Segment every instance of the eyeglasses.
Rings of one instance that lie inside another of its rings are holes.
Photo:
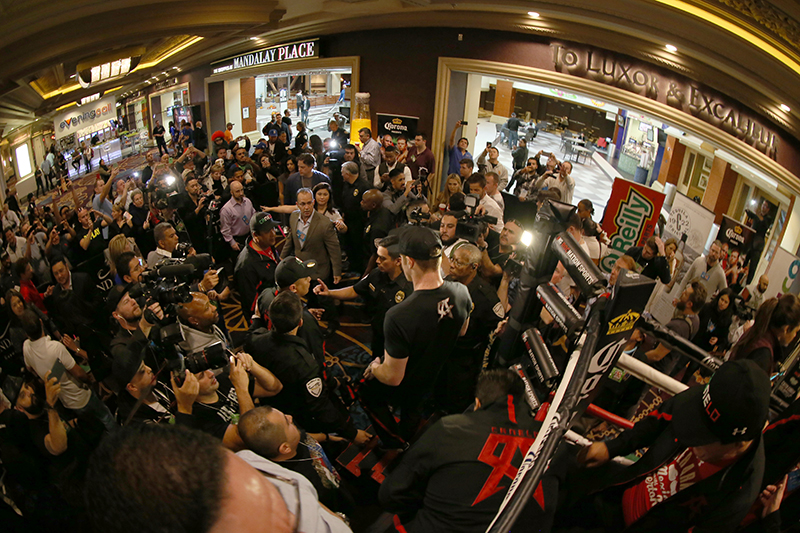
[[[294,514],[295,518],[293,533],[298,533],[301,520],[301,498],[299,484],[297,480],[259,470],[259,473],[263,476],[270,479],[274,479],[292,486],[295,493],[295,510]]]
[[[451,257],[449,261],[459,267],[464,267],[471,266],[471,263],[467,262],[463,262],[459,260],[454,257]]]

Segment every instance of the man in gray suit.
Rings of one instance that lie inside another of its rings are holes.
[[[281,254],[282,259],[291,256],[295,256],[304,261],[312,260],[316,262],[316,271],[317,277],[323,280],[332,280],[335,285],[341,281],[341,251],[336,231],[332,222],[325,216],[316,211],[314,207],[314,197],[312,191],[307,188],[301,188],[297,193],[297,210],[292,213],[289,220],[290,230]]]

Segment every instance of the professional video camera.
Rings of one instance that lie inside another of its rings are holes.
[[[330,148],[324,155],[328,162],[328,168],[332,171],[336,171],[340,170],[342,165],[344,162],[344,146],[340,146],[336,141],[332,139],[329,144]],[[319,162],[320,166],[323,162]]]
[[[474,244],[483,232],[487,225],[492,225],[498,223],[498,218],[486,215],[474,215],[479,204],[479,198],[473,194],[467,194],[464,199],[465,210],[457,215],[458,223],[456,229],[456,236],[465,239]]]
[[[131,287],[130,294],[134,299],[143,300],[140,304],[147,322],[157,325],[150,332],[150,346],[157,356],[176,377],[180,381],[186,368],[195,373],[210,368],[218,368],[227,364],[227,356],[213,345],[202,352],[192,353],[185,357],[178,345],[185,339],[177,314],[177,305],[192,301],[190,286],[193,282],[200,280],[212,263],[210,254],[200,254],[184,258],[173,258],[162,261],[157,268],[143,272],[139,285]],[[165,316],[161,320],[147,307],[158,302]]]

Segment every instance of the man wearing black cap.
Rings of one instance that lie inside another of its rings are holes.
[[[455,282],[443,281],[439,270],[441,261],[442,243],[439,235],[427,228],[416,226],[406,226],[399,232],[401,263],[405,276],[413,282],[414,292],[401,303],[387,312],[384,328],[385,350],[382,361],[379,355],[366,369],[364,375],[368,381],[361,390],[362,399],[385,446],[403,448],[413,436],[421,419],[424,401],[432,394],[441,368],[450,356],[457,338],[465,333],[468,328],[472,302],[466,287]],[[389,408],[389,404],[401,408],[402,417],[399,426]]]
[[[277,288],[269,287],[261,292],[257,301],[258,316],[254,316],[249,330],[253,332],[259,328],[269,329],[270,322],[268,313],[271,303],[277,294],[284,292],[292,292],[303,298],[308,294],[312,277],[315,273],[315,265],[313,261],[304,262],[294,256],[290,256],[281,261],[275,271],[275,280]],[[303,305],[303,323],[296,335],[305,341],[323,373],[325,368],[324,343],[324,335],[318,324],[317,319],[307,307]],[[320,315],[322,310],[318,310]]]
[[[356,429],[348,412],[333,396],[317,363],[303,339],[298,336],[298,330],[303,323],[303,307],[299,296],[291,291],[283,291],[274,297],[269,307],[270,329],[262,328],[255,330],[244,346],[252,354],[254,361],[273,372],[284,388],[268,402],[272,406],[293,415],[309,432],[335,433],[344,438],[360,444],[365,443],[371,436],[364,431]]]
[[[360,296],[366,301],[368,315],[372,317],[372,337],[371,348],[373,354],[384,354],[384,342],[383,329],[385,317],[388,310],[400,303],[413,292],[413,285],[405,276],[402,269],[399,251],[399,241],[397,235],[389,235],[379,241],[376,256],[376,267],[353,286],[330,290],[320,278],[318,286],[314,288],[314,292],[321,296],[326,296],[339,300],[352,300]]]
[[[124,426],[131,417],[131,423],[160,423],[171,424],[174,418],[171,407],[174,396],[169,388],[158,380],[150,367],[144,363],[142,352],[140,349],[138,353],[132,352],[114,359],[113,366],[113,375],[115,384],[118,388],[117,401],[117,421]],[[141,404],[136,409],[136,403],[143,397]]]
[[[274,246],[276,241],[275,229],[280,225],[266,213],[256,213],[250,221],[251,238],[239,254],[234,270],[234,284],[239,294],[244,317],[249,323],[255,304],[255,300],[263,289],[274,285],[274,274],[280,257]]]
[[[770,385],[768,376],[752,360],[730,361],[719,368],[705,387],[693,387],[667,401],[662,407],[613,440],[593,443],[578,454],[578,462],[593,468],[605,464],[613,457],[626,455],[644,447],[649,449],[636,463],[617,473],[601,470],[596,478],[608,488],[583,499],[563,513],[556,521],[557,527],[585,527],[593,531],[708,531],[721,532],[734,531],[758,496],[764,469],[764,455],[762,436],[769,410]]]
[[[283,161],[287,154],[286,148],[285,144],[278,139],[279,131],[271,123],[267,123],[262,131],[262,133],[268,137],[268,142],[265,152],[272,156],[275,161]]]

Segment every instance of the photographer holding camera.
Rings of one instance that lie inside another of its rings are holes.
[[[486,179],[482,174],[474,173],[467,181],[469,188],[470,194],[475,195],[479,200],[479,205],[482,209],[484,214],[497,219],[494,223],[490,225],[491,229],[498,233],[503,229],[503,211],[494,199],[488,196],[486,189]]]
[[[407,222],[404,209],[410,202],[419,198],[424,198],[419,193],[419,182],[415,181],[406,181],[406,176],[402,169],[396,168],[389,172],[389,187],[383,191],[383,207],[387,209],[393,215],[395,224],[400,225]]]
[[[212,369],[208,368],[193,374],[188,368],[184,370],[183,382],[179,387],[174,374],[170,377],[177,403],[176,423],[184,425],[207,433],[221,440],[224,446],[235,451],[245,448],[236,425],[240,416],[254,408],[253,397],[273,397],[282,389],[282,385],[272,373],[258,364],[246,353],[240,352],[230,359],[227,377],[223,372],[217,377]]]

